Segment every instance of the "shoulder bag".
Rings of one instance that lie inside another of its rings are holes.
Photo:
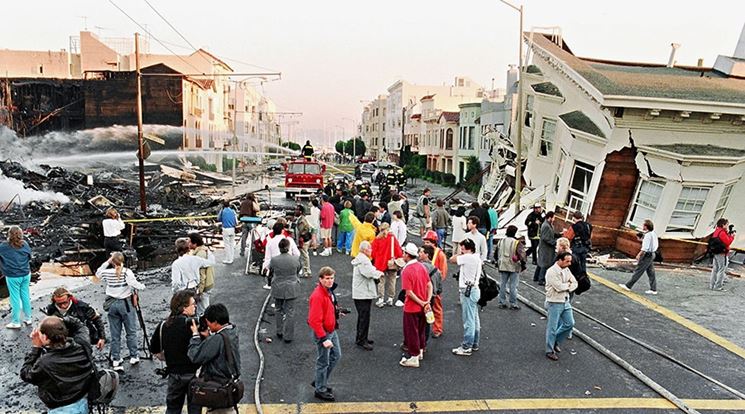
[[[243,396],[244,392],[244,384],[239,378],[239,372],[234,371],[236,368],[230,342],[226,335],[221,332],[217,334],[222,336],[223,342],[231,377],[227,382],[218,380],[210,380],[203,377],[195,377],[191,382],[189,388],[189,392],[192,404],[212,408],[227,408],[236,407]]]
[[[390,257],[387,263],[387,269],[390,270],[397,270],[397,267],[395,263],[394,250],[394,244],[395,242],[394,237],[391,236],[390,239],[391,239],[390,248]]]

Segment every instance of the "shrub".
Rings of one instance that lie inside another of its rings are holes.
[[[444,185],[451,186],[451,187],[455,185],[455,180],[456,178],[454,174],[446,173],[442,175],[442,182]]]

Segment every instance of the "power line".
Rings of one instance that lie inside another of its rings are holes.
[[[154,39],[162,46],[172,54],[177,57],[182,61],[193,68],[202,75],[207,76],[207,74],[201,71],[192,64],[186,60],[180,55],[177,54],[171,49],[162,42],[143,26],[128,14],[112,0],[108,1],[128,18],[139,27],[152,38]]]
[[[145,3],[176,33],[195,51],[199,50],[180,32],[156,9],[154,7],[148,0],[144,0]],[[208,59],[203,55],[199,54],[201,57],[211,65],[214,63]]]
[[[242,65],[254,67],[259,69],[266,70],[272,72],[279,72],[274,69],[259,65],[235,59],[217,55],[214,55],[220,59],[231,62],[234,62]],[[164,43],[174,47],[180,48],[186,50],[192,50],[192,47],[176,43],[165,41],[161,41]]]

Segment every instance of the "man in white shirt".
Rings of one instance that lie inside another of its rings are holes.
[[[196,289],[200,279],[200,269],[215,265],[215,258],[210,252],[207,259],[187,254],[190,251],[188,238],[179,238],[176,242],[176,249],[179,256],[172,264],[171,268],[172,276],[172,292],[176,292],[185,289]]]
[[[487,261],[488,248],[485,236],[478,231],[478,229],[480,222],[479,218],[475,216],[469,216],[467,222],[467,227],[468,231],[465,235],[465,238],[473,241],[475,246],[475,251],[474,253],[480,257],[481,261]]]
[[[453,354],[461,356],[470,356],[473,351],[479,350],[480,321],[478,307],[477,303],[480,298],[480,291],[478,282],[482,269],[482,260],[480,256],[475,253],[475,244],[469,237],[460,242],[460,254],[451,257],[450,262],[458,264],[460,268],[460,275],[458,280],[464,332],[463,341],[459,347],[452,350]],[[469,217],[469,227],[471,222]],[[483,239],[485,237],[479,233]]]
[[[300,252],[295,242],[291,237],[287,237],[284,233],[285,224],[280,219],[272,226],[272,237],[267,239],[264,260],[262,267],[262,271],[268,276],[270,262],[272,258],[280,255],[279,242],[283,239],[287,239],[290,243],[290,247],[289,254],[293,256],[300,256]],[[271,289],[271,278],[269,278],[264,286],[264,289]]]
[[[654,261],[659,245],[658,237],[654,231],[654,225],[652,221],[648,219],[643,222],[643,230],[644,234],[640,251],[636,257],[638,263],[632,276],[629,282],[625,284],[618,284],[623,290],[631,290],[635,284],[646,271],[649,279],[650,289],[644,293],[657,296],[656,276],[654,266]]]
[[[406,224],[403,220],[403,215],[401,210],[397,210],[392,213],[392,221],[390,226],[390,230],[400,245],[404,247],[407,236],[407,229]]]

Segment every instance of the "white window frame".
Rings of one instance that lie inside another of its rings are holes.
[[[553,151],[555,140],[557,120],[548,118],[543,118],[541,125],[541,133],[538,145],[538,156],[545,158],[552,158],[554,154]],[[550,136],[546,136],[546,124],[553,124],[553,130]],[[546,152],[544,155],[544,144],[545,143]]]
[[[575,160],[567,191],[567,212],[568,214],[579,211],[586,215],[589,210],[589,194],[592,183],[594,177],[595,167],[587,163]],[[573,188],[572,184],[578,168],[591,173],[590,174],[590,179],[585,184],[584,192]]]
[[[562,149],[560,149],[560,156],[554,182],[554,194],[558,195],[559,193],[562,175],[563,175],[564,166],[569,155]]]
[[[711,187],[699,185],[683,185],[677,199],[666,228],[666,232],[681,233],[693,233],[698,225],[708,196],[711,191]],[[693,224],[689,226],[682,224],[678,225],[672,224],[676,214],[680,217],[690,216],[693,217]],[[682,198],[687,190],[690,191],[695,191],[699,198]],[[684,206],[678,206],[682,202]]]
[[[730,197],[736,183],[735,181],[725,184],[721,195],[716,207],[714,215],[714,223],[718,220],[723,217],[728,205]]]
[[[638,183],[634,198],[629,211],[629,216],[626,223],[637,227],[641,227],[645,219],[649,219],[654,221],[656,210],[665,188],[666,182],[662,181],[644,179],[640,179]],[[641,210],[647,210],[652,211],[650,215],[637,217],[637,213]],[[649,186],[655,186],[655,191],[659,186],[659,193],[655,195],[651,188],[645,188],[645,184]],[[644,200],[640,199],[642,195],[645,195]]]

